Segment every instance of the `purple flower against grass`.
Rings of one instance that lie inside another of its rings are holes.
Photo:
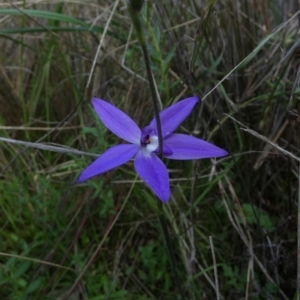
[[[162,202],[168,202],[170,195],[170,190],[169,177],[167,169],[159,157],[157,156],[159,143],[157,133],[157,127],[155,118],[145,127],[141,130],[132,119],[116,107],[101,99],[93,98],[92,103],[95,110],[99,117],[106,127],[116,135],[130,144],[122,144],[111,147],[85,169],[79,177],[78,182],[82,182],[92,177],[103,173],[121,165],[127,162],[134,157],[134,165],[137,173],[153,191]],[[198,100],[196,97],[191,97],[174,104],[160,112],[160,116],[163,142],[163,155],[169,159],[182,160],[191,160],[195,159],[219,157],[227,155],[226,151],[207,142],[189,135],[173,133],[191,112]]]

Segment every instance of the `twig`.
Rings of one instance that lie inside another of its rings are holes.
[[[98,46],[97,49],[90,72],[90,74],[86,85],[86,89],[89,87],[94,71],[97,59],[98,59],[99,53],[101,49],[104,39],[105,36],[110,24],[111,20],[118,5],[119,1],[120,0],[116,0],[110,15],[105,25],[104,31],[103,32]]]
[[[55,152],[71,154],[79,155],[83,155],[96,157],[100,156],[98,154],[90,153],[77,150],[73,148],[63,147],[52,146],[40,143],[29,142],[18,140],[7,138],[0,137],[0,141],[6,142],[9,143],[22,145],[28,148],[35,148],[39,149],[44,150]]]
[[[295,159],[296,161],[300,162],[300,158],[299,158],[288,151],[286,150],[274,143],[270,140],[269,139],[253,130],[244,128],[239,128],[242,130],[249,133],[265,142],[269,144],[278,150],[285,155],[290,157],[291,158]]]

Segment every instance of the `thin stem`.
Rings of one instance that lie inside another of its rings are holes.
[[[184,293],[180,279],[177,272],[175,256],[170,238],[170,237],[166,220],[163,209],[163,205],[161,201],[157,198],[157,202],[159,213],[159,219],[163,230],[164,236],[167,246],[171,263],[172,272],[174,276],[175,282],[181,296],[182,300],[186,299],[185,298]]]
[[[142,24],[139,15],[139,11],[132,7],[130,3],[128,7],[131,18],[137,35],[138,40],[141,46],[144,58],[147,73],[149,81],[150,89],[151,93],[154,112],[157,126],[157,130],[159,145],[159,150],[158,152],[160,157],[162,157],[163,149],[161,123],[159,113],[159,100],[157,95],[156,86],[153,74],[151,69],[151,65],[150,58],[147,47],[147,43],[144,37]]]
[[[157,130],[159,145],[158,153],[159,157],[162,157],[163,149],[163,144],[161,124],[159,113],[159,101],[154,77],[151,68],[151,63],[150,58],[147,47],[147,43],[144,36],[142,24],[139,16],[139,12],[142,6],[143,0],[130,0],[128,7],[129,11],[137,36],[139,42],[141,46],[143,54],[150,87],[154,112],[157,126]],[[175,256],[170,237],[167,224],[164,213],[163,206],[162,202],[157,198],[157,202],[158,208],[159,218],[163,232],[167,247],[171,263],[172,272],[174,276],[175,282],[182,300],[186,299],[185,298],[184,293],[181,282],[179,278],[176,265]]]

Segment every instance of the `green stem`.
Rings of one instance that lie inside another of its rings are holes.
[[[159,143],[159,156],[162,157],[163,149],[163,144],[161,124],[159,113],[159,100],[157,94],[157,90],[155,84],[155,82],[151,68],[151,63],[150,58],[147,47],[147,43],[144,36],[142,24],[139,16],[139,12],[142,6],[143,0],[131,0],[128,6],[129,11],[137,36],[137,37],[142,49],[145,62],[146,69],[148,76],[149,82],[153,105],[156,122],[157,126],[157,131]],[[159,218],[163,232],[167,247],[171,263],[172,272],[175,280],[175,282],[182,300],[186,299],[185,298],[184,293],[181,282],[178,275],[176,264],[175,256],[170,237],[166,220],[164,213],[163,206],[162,202],[157,198],[157,202],[158,208]]]

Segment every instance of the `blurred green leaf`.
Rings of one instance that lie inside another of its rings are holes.
[[[254,224],[259,225],[265,229],[266,231],[270,231],[274,230],[274,226],[272,223],[271,219],[267,213],[267,212],[256,206],[250,204],[244,203],[243,202],[242,207],[246,220],[248,224]]]

